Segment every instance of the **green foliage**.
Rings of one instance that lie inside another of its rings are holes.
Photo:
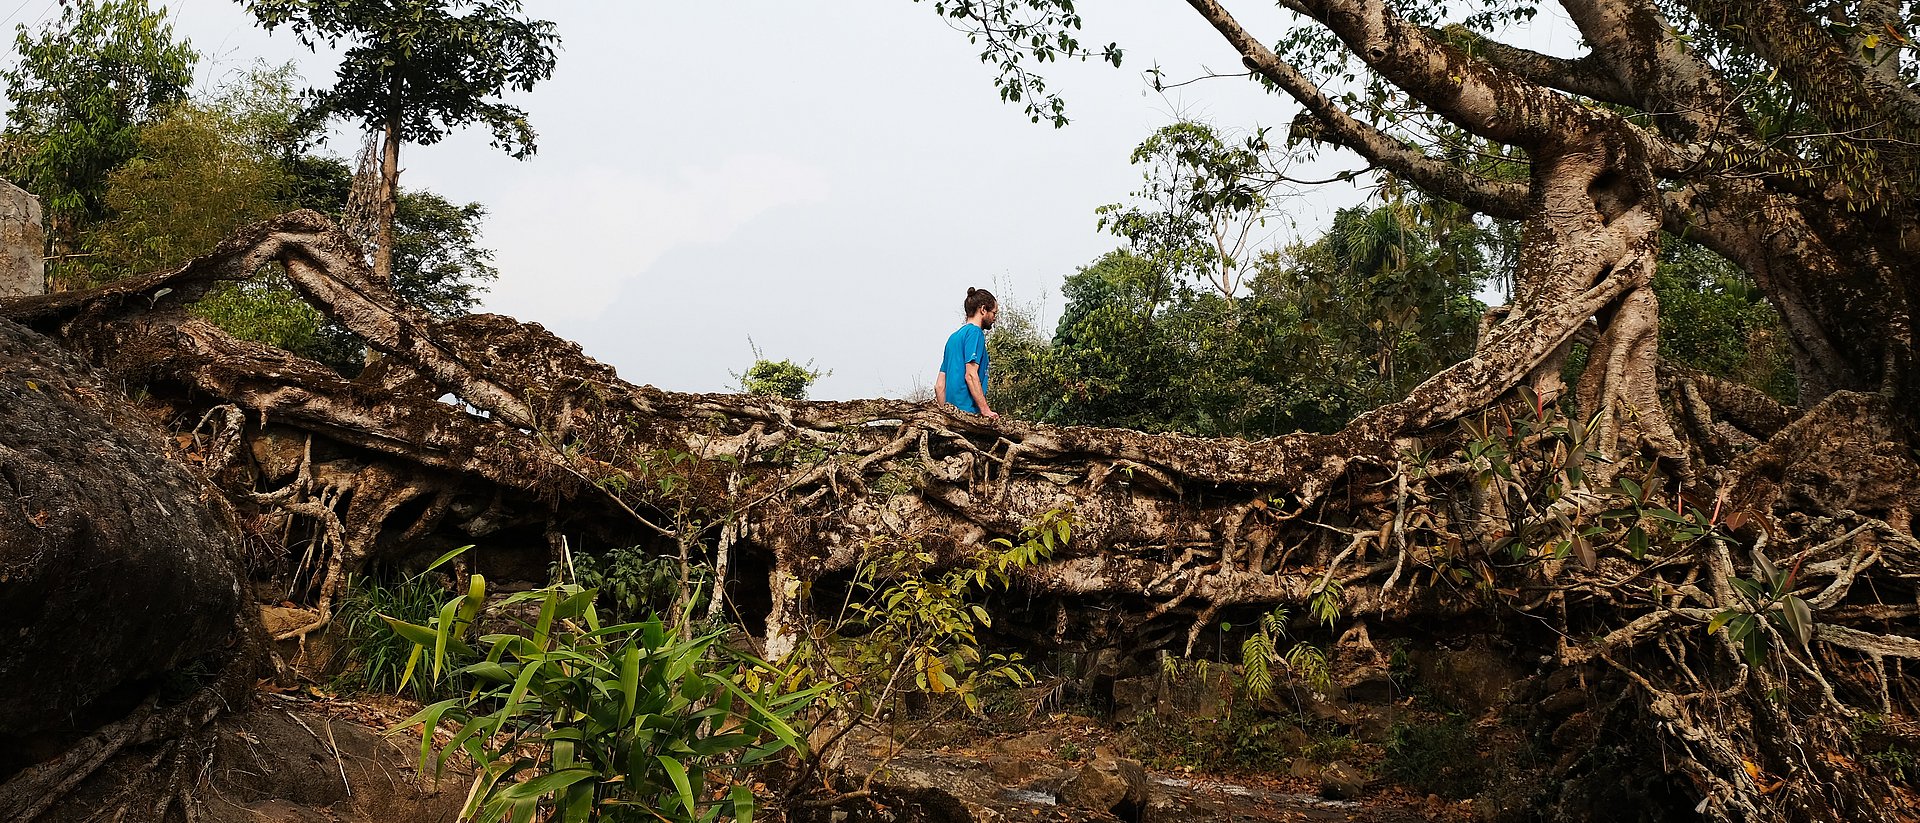
[[[454,751],[466,753],[478,770],[464,814],[482,820],[531,821],[547,807],[552,821],[675,821],[750,820],[757,805],[742,773],[806,748],[802,735],[787,721],[818,696],[818,690],[782,694],[776,685],[791,680],[785,672],[719,644],[719,634],[681,640],[657,619],[603,626],[594,607],[595,591],[564,584],[512,595],[500,607],[537,603],[539,617],[520,634],[495,634],[468,641],[482,587],[446,603],[430,624],[393,623],[395,630],[434,652],[433,677],[441,677],[443,657],[449,653],[478,661],[453,671],[477,684],[466,694],[429,705],[397,728],[421,728],[420,768],[439,771]],[[436,747],[435,731],[445,722],[458,727],[449,742]]]
[[[1049,343],[1042,335],[1037,311],[1033,307],[1017,304],[1002,294],[998,319],[992,332],[986,338],[986,347],[992,366],[992,375],[987,390],[989,405],[996,410],[1019,410],[1019,416],[1041,419],[1059,393],[1057,379],[1050,372]]]
[[[597,604],[606,611],[606,616],[616,621],[636,620],[647,613],[662,613],[670,607],[676,594],[683,587],[677,558],[648,554],[641,546],[612,549],[603,555],[576,554],[571,557],[572,582],[599,592]],[[555,568],[554,578],[562,578],[563,569]],[[710,572],[703,565],[699,570]]]
[[[745,372],[734,375],[744,393],[755,395],[783,397],[793,399],[806,399],[807,393],[812,384],[822,377],[828,376],[831,372],[813,370],[811,361],[804,366],[785,359],[776,361],[761,357],[756,348],[756,360]]]
[[[1814,626],[1810,605],[1794,593],[1799,567],[1783,570],[1778,568],[1757,548],[1750,553],[1752,567],[1751,578],[1734,578],[1728,581],[1740,601],[1714,615],[1706,627],[1710,634],[1725,628],[1729,639],[1740,646],[1749,665],[1760,666],[1765,662],[1771,641],[1762,621],[1770,623],[1780,636],[1789,639],[1804,649],[1812,639]]]
[[[107,174],[103,217],[83,235],[85,257],[75,261],[66,279],[77,284],[100,284],[128,275],[172,266],[209,251],[237,227],[286,211],[287,175],[282,161],[296,109],[291,65],[271,69],[260,66],[203,99],[182,100],[167,106],[135,134],[135,152]]]
[[[1484,308],[1472,295],[1509,263],[1510,233],[1447,204],[1407,197],[1391,187],[1380,206],[1342,210],[1325,237],[1283,251],[1260,251],[1260,227],[1270,214],[1273,185],[1264,140],[1258,133],[1232,143],[1200,123],[1179,123],[1156,132],[1133,155],[1149,171],[1133,205],[1101,208],[1102,224],[1129,241],[1127,249],[1110,252],[1065,280],[1065,306],[1050,344],[1039,340],[1030,321],[994,335],[996,404],[1016,416],[1053,422],[1211,435],[1270,436],[1298,430],[1332,431],[1365,410],[1403,396],[1413,385],[1470,353]]]
[[[1698,245],[1669,235],[1664,238],[1662,261],[1652,284],[1660,303],[1660,356],[1664,361],[1683,364],[1709,374],[1758,388],[1784,403],[1793,404],[1798,394],[1787,337],[1778,315],[1746,274],[1715,253]]]
[[[817,629],[789,660],[807,671],[810,680],[832,688],[822,696],[821,727],[847,729],[880,721],[902,695],[913,695],[979,712],[981,691],[993,684],[1030,685],[1035,678],[1019,655],[990,652],[982,647],[978,631],[992,626],[992,616],[979,600],[990,588],[1005,587],[1016,571],[1039,563],[1071,539],[1072,512],[1064,510],[1047,511],[1022,531],[1018,542],[1002,538],[957,566],[935,571],[936,558],[913,543],[875,543],[868,546],[838,619]]]
[[[1086,60],[1094,57],[1118,67],[1123,53],[1114,43],[1097,52],[1080,45],[1076,33],[1083,25],[1072,0],[932,0],[934,11],[966,35],[971,43],[981,46],[980,62],[996,67],[995,85],[1003,102],[1024,103],[1025,113],[1036,123],[1045,118],[1057,128],[1067,125],[1064,100],[1048,91],[1045,79],[1031,71],[1033,65],[1068,59]]]
[[[480,244],[480,232],[488,211],[479,203],[457,204],[430,190],[401,190],[396,203],[392,268],[394,290],[404,299],[435,317],[450,318],[468,314],[476,307],[487,283],[497,279],[498,271],[492,264],[494,253]]]
[[[1432,721],[1395,724],[1389,731],[1383,768],[1386,774],[1417,792],[1455,799],[1474,797],[1486,788],[1490,777],[1483,759],[1481,743],[1463,718],[1449,715]]]
[[[1281,607],[1276,607],[1271,611],[1262,615],[1253,631],[1243,642],[1241,648],[1241,686],[1256,703],[1270,695],[1274,686],[1273,666],[1281,665],[1316,691],[1326,694],[1331,688],[1331,669],[1323,652],[1317,647],[1305,642],[1298,642],[1283,655],[1279,651],[1280,641],[1286,637],[1287,612]],[[1329,589],[1324,585],[1314,597],[1313,606],[1317,616],[1324,614],[1323,595]],[[1338,588],[1333,588],[1333,619],[1338,617]],[[1231,630],[1231,624],[1222,624],[1222,632]]]
[[[423,573],[387,583],[375,578],[350,575],[346,583],[346,592],[332,621],[344,631],[348,643],[349,666],[339,680],[350,688],[383,693],[401,693],[410,684],[412,697],[423,702],[437,699],[464,686],[461,682],[435,683],[429,679],[409,677],[412,667],[417,664],[415,643],[394,630],[388,619],[425,626],[436,616],[447,591],[438,581]]]
[[[434,144],[456,128],[477,123],[491,129],[494,145],[521,159],[535,151],[534,132],[521,109],[498,101],[507,91],[530,91],[537,82],[552,76],[558,39],[551,22],[519,18],[519,0],[245,0],[245,6],[269,31],[285,24],[305,45],[350,43],[341,60],[334,88],[312,93],[312,118],[344,117],[373,132],[393,125],[402,142]]]
[[[1207,124],[1184,120],[1157,130],[1136,148],[1130,158],[1133,164],[1146,166],[1143,187],[1134,193],[1135,205],[1112,204],[1096,209],[1100,227],[1127,241],[1129,250],[1142,258],[1154,275],[1149,297],[1156,302],[1167,298],[1175,287],[1203,284],[1229,299],[1239,292],[1244,268],[1267,219],[1279,178],[1267,171],[1272,162],[1264,130],[1245,136],[1235,145]]]
[[[198,55],[185,41],[177,41],[163,11],[153,10],[146,0],[78,0],[63,4],[60,17],[34,32],[19,24],[15,40],[19,61],[1,71],[9,104],[0,162],[6,178],[41,197],[52,226],[56,252],[74,242],[78,228],[107,213],[108,174],[139,152],[140,130],[187,96]]]
[[[1852,735],[1863,751],[1862,760],[1895,783],[1904,783],[1920,777],[1920,756],[1913,752],[1911,735],[1894,735],[1885,715],[1877,714],[1866,714],[1853,722]]]
[[[1287,758],[1302,753],[1294,719],[1248,711],[1234,711],[1220,717],[1191,717],[1179,714],[1167,715],[1150,714],[1126,728],[1129,753],[1153,769],[1198,769],[1213,773],[1247,771],[1270,774],[1282,772]],[[1338,738],[1350,749],[1352,738]]]

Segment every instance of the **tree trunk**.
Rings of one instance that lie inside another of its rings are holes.
[[[392,253],[394,241],[394,224],[396,215],[401,141],[399,115],[389,116],[383,132],[379,193],[377,205],[378,237],[373,267],[377,280],[392,286]],[[399,97],[399,82],[395,80],[394,97]]]

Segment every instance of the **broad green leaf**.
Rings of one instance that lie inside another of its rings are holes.
[[[1707,626],[1707,632],[1711,634],[1718,631],[1730,621],[1742,613],[1736,610],[1728,609],[1716,614],[1709,622]]]
[[[1813,631],[1813,621],[1809,605],[1798,596],[1788,595],[1784,601],[1783,617],[1792,635],[1804,646],[1811,642]]]

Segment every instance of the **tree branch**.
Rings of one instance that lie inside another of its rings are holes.
[[[1527,213],[1527,187],[1520,183],[1482,178],[1435,159],[1354,118],[1300,72],[1257,40],[1214,0],[1188,0],[1191,5],[1217,29],[1242,56],[1243,64],[1285,91],[1305,107],[1317,126],[1301,137],[1325,141],[1351,149],[1369,161],[1410,180],[1423,189],[1492,216],[1518,220]]]

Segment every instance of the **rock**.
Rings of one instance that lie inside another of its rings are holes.
[[[1054,784],[1063,779],[1067,771],[1063,766],[1049,761],[1001,754],[986,757],[986,764],[996,779],[1010,786],[1018,787],[1039,784]]]
[[[1510,698],[1509,690],[1525,675],[1511,659],[1509,653],[1494,646],[1499,642],[1482,636],[1474,638],[1466,647],[1458,650],[1442,649],[1428,658],[1420,668],[1421,679],[1433,694],[1470,716],[1477,717],[1506,704]]]
[[[1289,774],[1293,777],[1311,780],[1317,780],[1320,776],[1322,768],[1319,764],[1305,757],[1290,758],[1288,769]]]
[[[318,619],[318,613],[308,609],[273,606],[262,606],[260,609],[262,622],[268,633],[275,636],[308,626]]]
[[[1091,761],[1069,775],[1060,786],[1058,793],[1062,803],[1086,809],[1108,812],[1127,817],[1141,810],[1149,799],[1149,782],[1142,764],[1136,760],[1114,757],[1104,750],[1099,750]]]
[[[1351,800],[1361,797],[1364,793],[1368,780],[1365,774],[1357,769],[1343,762],[1337,761],[1326,766],[1320,773],[1320,794],[1328,799]]]
[[[1193,719],[1217,719],[1225,716],[1229,706],[1227,700],[1237,686],[1231,671],[1209,671],[1205,676],[1193,673],[1170,675],[1162,672],[1114,681],[1112,688],[1114,720],[1120,723],[1130,722],[1150,712],[1163,717],[1176,716]]]
[[[1116,723],[1129,723],[1151,713],[1158,712],[1161,699],[1161,676],[1157,674],[1114,681],[1113,687],[1113,718]]]
[[[196,473],[174,458],[160,430],[121,395],[118,380],[110,384],[74,355],[20,325],[0,319],[0,500],[0,686],[0,741],[50,728],[98,719],[80,716],[92,701],[228,647],[240,623],[242,596],[238,528],[231,512]]]

